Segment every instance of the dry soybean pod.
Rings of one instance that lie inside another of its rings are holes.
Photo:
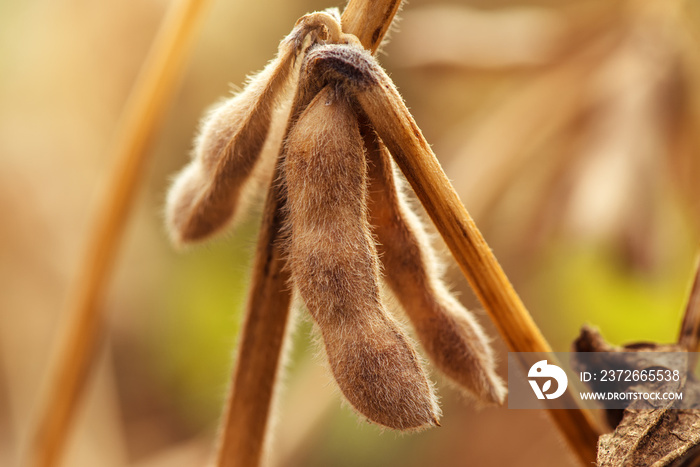
[[[267,181],[270,177],[253,177],[254,170],[259,164],[260,154],[268,137],[276,107],[283,101],[299,55],[303,53],[305,38],[311,34],[312,43],[326,38],[334,42],[342,35],[337,17],[328,13],[318,12],[301,17],[293,30],[280,44],[278,56],[259,73],[251,77],[245,88],[238,94],[220,103],[203,118],[199,135],[196,139],[192,160],[176,177],[168,195],[166,210],[166,219],[174,244],[181,244],[202,240],[216,233],[232,221],[236,213],[243,209],[245,186],[249,181]]]
[[[340,87],[328,86],[321,91],[307,107],[291,130],[285,144],[286,157],[284,175],[287,193],[289,257],[292,279],[321,332],[332,372],[342,392],[353,407],[373,422],[396,429],[411,429],[437,424],[438,409],[431,385],[408,338],[384,308],[380,298],[379,279],[379,263],[368,223],[366,203],[366,164],[356,116],[347,98]]]
[[[384,268],[385,279],[409,317],[424,348],[430,358],[442,372],[482,402],[501,405],[507,392],[496,372],[493,356],[486,336],[472,314],[461,305],[441,280],[437,265],[437,260],[419,218],[409,207],[397,183],[389,153],[369,125],[365,124],[361,129],[366,146],[369,171],[370,217],[378,243],[378,249]]]
[[[435,225],[476,294],[511,350],[521,352],[552,352],[551,347],[538,328],[451,185],[435,156],[390,79],[369,54],[349,46],[316,47],[305,59],[315,65],[310,68],[317,76],[343,82],[344,89],[352,92],[355,99],[388,149]],[[595,421],[587,410],[582,408],[573,410],[549,410],[550,414],[580,458],[586,463],[595,459],[595,447],[599,433]],[[562,400],[576,404],[570,391],[562,395]]]

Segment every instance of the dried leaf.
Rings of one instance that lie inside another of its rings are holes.
[[[676,466],[697,466],[700,462],[700,406],[700,383],[691,374],[687,378],[683,374],[678,382],[633,383],[619,382],[618,391],[634,391],[683,392],[686,408],[690,401],[695,401],[692,409],[677,409],[675,400],[634,400],[621,414],[619,410],[606,410],[607,419],[615,428],[614,433],[602,435],[599,440],[597,463],[599,467]],[[614,347],[606,343],[596,330],[584,326],[579,337],[574,343],[574,350],[580,352],[605,352],[600,359],[585,358],[587,362],[593,362],[585,366],[579,364],[578,369],[585,371],[598,371],[602,369],[617,369],[644,370],[651,364],[638,356],[637,352],[684,352],[683,348],[677,345],[661,345],[650,343],[636,343],[621,347]],[[596,390],[596,382],[590,382],[591,389]],[[658,366],[659,361],[654,361],[653,365]]]

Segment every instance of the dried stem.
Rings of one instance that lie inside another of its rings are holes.
[[[356,96],[358,100],[431,218],[479,298],[494,321],[511,350],[518,352],[550,352],[551,348],[537,327],[507,278],[504,272],[454,190],[421,132],[396,91],[382,86],[370,86]]]
[[[376,85],[368,93],[359,93],[358,99],[377,129],[452,251],[454,256],[511,349],[518,351],[546,352],[552,351],[522,303],[451,186],[435,157],[397,93],[390,96],[374,94],[395,91]],[[378,5],[370,1],[351,1],[343,15],[344,31],[358,35],[366,48],[375,51],[379,44],[401,2],[385,0]],[[598,433],[590,415],[584,410],[551,411],[554,419],[580,458],[586,463],[595,462],[595,449]],[[389,106],[378,104],[387,100],[398,102],[400,106]],[[390,115],[385,114],[388,108],[394,110],[398,108],[403,111]],[[386,125],[377,125],[377,120],[384,121]],[[225,443],[236,441],[223,439]]]
[[[694,280],[688,298],[678,340],[678,345],[690,352],[697,352],[700,341],[700,255],[696,261],[696,268]]]
[[[259,465],[263,450],[268,419],[280,357],[283,348],[291,298],[289,286],[289,273],[279,245],[280,228],[283,222],[278,191],[274,180],[273,188],[269,191],[263,216],[263,222],[259,237],[252,279],[235,370],[230,391],[231,395],[226,410],[221,433],[216,465],[220,467],[243,467]]]
[[[364,47],[374,53],[381,43],[389,28],[395,15],[399,9],[402,0],[351,0],[342,14],[341,21],[344,32],[356,35]]]
[[[58,463],[70,430],[70,425],[85,385],[103,327],[100,304],[113,267],[119,244],[145,163],[148,148],[176,89],[187,54],[209,0],[180,0],[172,5],[163,22],[124,111],[112,152],[115,165],[105,184],[105,191],[97,207],[84,254],[78,273],[68,292],[67,324],[61,335],[58,347],[51,353],[55,355],[34,423],[31,427],[28,451],[23,465],[34,467],[52,466]]]
[[[259,238],[252,282],[235,370],[230,390],[230,396],[220,437],[216,463],[218,467],[257,466],[261,461],[274,387],[288,319],[290,292],[287,287],[289,278],[277,244],[281,221],[279,194],[273,182],[266,204],[262,230]],[[374,2],[366,0],[351,0],[344,12],[342,18],[345,32],[354,34],[359,37],[366,48],[376,50],[385,34],[400,4],[400,0]],[[297,109],[301,106],[296,103],[293,107]]]
[[[397,91],[391,86],[367,86],[357,94],[357,99],[431,218],[475,292],[511,350],[517,352],[552,352],[551,348],[543,336],[507,278],[494,255],[455,192],[438,161],[406,107]],[[590,414],[584,409],[572,410],[553,410],[549,412],[583,463],[595,462],[598,431]],[[563,397],[572,397],[567,393]]]

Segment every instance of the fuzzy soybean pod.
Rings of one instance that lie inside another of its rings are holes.
[[[363,135],[368,152],[370,207],[371,220],[378,243],[378,248],[384,267],[385,279],[413,324],[418,337],[430,359],[442,372],[481,402],[489,404],[502,404],[507,391],[496,373],[493,355],[487,338],[472,314],[464,308],[450,292],[441,279],[435,255],[419,218],[411,209],[397,183],[389,153],[370,127],[363,126]]]
[[[366,164],[363,145],[354,111],[340,88],[331,86],[322,90],[308,106],[290,132],[286,141],[284,175],[287,195],[289,264],[293,281],[313,318],[319,327],[332,373],[341,391],[354,408],[373,422],[396,429],[407,430],[436,424],[439,413],[432,387],[423,370],[418,356],[408,338],[396,322],[386,311],[381,301],[379,283],[379,262],[368,222],[366,202]]]
[[[199,134],[195,141],[192,160],[175,178],[168,195],[166,206],[166,221],[173,243],[179,245],[204,239],[216,233],[232,222],[236,214],[244,209],[249,193],[269,180],[273,163],[261,164],[260,155],[267,140],[271,138],[271,152],[276,154],[282,139],[282,131],[271,131],[275,126],[283,129],[286,118],[285,112],[275,115],[277,108],[286,104],[288,114],[288,85],[294,75],[297,58],[304,53],[308,35],[312,44],[321,41],[337,41],[341,35],[337,14],[318,12],[301,17],[293,30],[280,44],[278,56],[260,72],[252,77],[241,92],[217,105],[203,118]]]

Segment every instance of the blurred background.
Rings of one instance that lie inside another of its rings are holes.
[[[700,47],[700,4],[673,0],[483,0],[434,2],[411,0],[378,57],[396,83],[463,200],[555,351],[567,351],[584,322],[598,327],[612,344],[636,341],[675,341],[697,254],[700,207]],[[217,0],[207,16],[177,94],[156,139],[104,305],[110,325],[64,458],[64,466],[192,466],[208,460],[233,361],[259,218],[258,209],[233,234],[184,252],[173,251],[163,230],[162,209],[170,177],[188,160],[192,137],[204,110],[275,56],[277,44],[303,13],[344,4],[278,0],[251,2]],[[162,0],[95,2],[76,0],[2,0],[0,10],[0,465],[10,465],[25,434],[62,317],[68,284],[75,278],[96,197],[113,163],[107,157],[121,109],[169,2]],[[283,387],[278,396],[270,463],[281,466],[442,466],[567,465],[576,461],[544,412],[475,408],[435,374],[444,413],[441,427],[416,435],[398,435],[366,424],[342,403],[314,345],[309,317],[300,309]],[[507,350],[456,267],[449,265],[450,282],[493,337],[503,376]]]

